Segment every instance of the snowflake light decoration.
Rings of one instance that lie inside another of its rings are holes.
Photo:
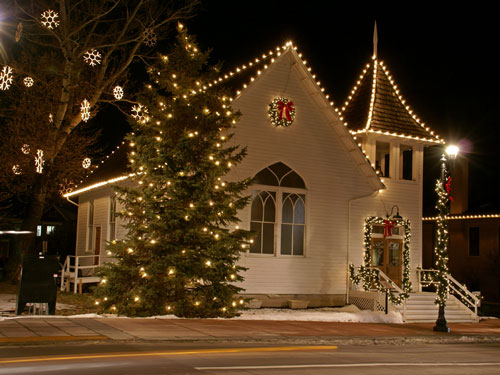
[[[136,105],[138,106],[134,105],[132,108],[132,114],[131,116],[137,121],[141,123],[145,123],[150,119],[147,115],[148,111],[147,107],[141,104]]]
[[[30,153],[30,146],[27,144],[23,144],[23,146],[21,148],[22,153],[27,155],[28,154]]]
[[[83,58],[85,62],[86,63],[93,67],[94,66],[101,63],[101,56],[100,52],[95,49],[92,49],[88,51],[83,55]]]
[[[144,30],[143,34],[144,42],[148,47],[152,47],[156,44],[157,40],[157,37],[155,33],[152,28],[148,28]]]
[[[52,10],[47,10],[41,14],[41,24],[45,27],[49,29],[53,29],[59,26],[59,21],[58,19],[59,17],[58,13]]]
[[[80,110],[81,112],[81,117],[84,122],[86,122],[89,120],[90,116],[90,104],[88,100],[86,99],[84,99],[81,104]]]
[[[87,158],[84,159],[82,163],[83,168],[88,169],[91,165],[91,159],[87,157]]]
[[[5,90],[9,89],[13,79],[12,68],[9,66],[5,65],[0,73],[0,88],[1,90]]]
[[[123,98],[124,92],[122,87],[120,86],[116,86],[113,91],[113,96],[114,94],[115,99],[120,100]]]
[[[19,165],[15,164],[12,168],[13,173],[16,175],[20,175],[22,172],[22,171]]]
[[[40,174],[43,173],[43,169],[44,161],[43,157],[44,155],[43,150],[39,149],[38,149],[36,154],[35,161],[35,166],[36,172]]]
[[[28,87],[29,87],[33,86],[34,82],[33,78],[28,76],[26,77],[25,77],[23,81],[25,86]]]

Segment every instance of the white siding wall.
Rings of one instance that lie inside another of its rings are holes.
[[[368,184],[358,165],[354,162],[333,127],[344,125],[330,123],[314,96],[318,95],[291,64],[289,59],[284,59],[272,65],[241,96],[234,101],[233,106],[241,111],[242,116],[235,130],[234,142],[247,147],[248,155],[232,174],[235,179],[253,176],[262,169],[276,162],[281,161],[297,172],[305,181],[307,189],[307,209],[305,257],[277,256],[272,257],[253,254],[243,254],[240,263],[250,269],[244,274],[246,281],[242,284],[248,294],[346,294],[346,266],[348,201],[353,197],[370,194],[373,189]],[[267,114],[269,103],[278,96],[283,96],[293,101],[296,111],[296,119],[289,128],[276,128],[270,122]],[[250,229],[250,205],[241,214],[241,228]]]

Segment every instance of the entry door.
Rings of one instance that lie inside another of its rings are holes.
[[[99,265],[99,259],[101,243],[101,228],[100,226],[96,226],[95,229],[95,239],[94,243],[95,245],[94,254],[96,255],[94,259],[94,265]]]
[[[372,241],[371,252],[372,266],[378,268],[399,286],[402,286],[402,240],[394,239],[373,238]]]

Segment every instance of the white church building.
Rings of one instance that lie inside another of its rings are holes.
[[[336,109],[293,45],[289,43],[257,59],[250,68],[254,74],[233,100],[233,108],[240,111],[242,115],[234,131],[233,143],[247,147],[247,155],[228,178],[240,179],[255,176],[255,183],[248,192],[252,202],[239,214],[241,228],[257,231],[253,246],[241,253],[240,264],[249,269],[243,273],[245,294],[264,306],[285,306],[292,301],[305,301],[310,307],[337,306],[354,303],[363,308],[380,309],[383,294],[378,291],[366,291],[350,281],[349,264],[379,270],[380,282],[396,294],[410,293],[407,303],[421,293],[423,153],[424,147],[444,143],[440,138],[424,125],[405,103],[386,66],[376,56],[367,64],[343,107]],[[115,215],[118,209],[112,185],[130,183],[126,166],[128,145],[123,144],[66,198],[79,201],[76,256],[88,258],[80,264],[96,264],[110,261],[105,251],[106,242],[124,237],[125,229]],[[430,308],[434,309],[432,294]]]

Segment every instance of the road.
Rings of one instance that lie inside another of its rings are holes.
[[[46,374],[97,375],[101,374],[112,375],[169,375],[173,374],[224,375],[247,374],[275,375],[288,374],[300,375],[347,374],[472,374],[500,374],[500,344],[426,344],[397,346],[393,345],[337,346],[260,346],[246,344],[222,343],[213,344],[207,343],[150,343],[116,344],[84,343],[86,344],[63,344],[28,346],[8,346],[0,349],[0,375]]]

